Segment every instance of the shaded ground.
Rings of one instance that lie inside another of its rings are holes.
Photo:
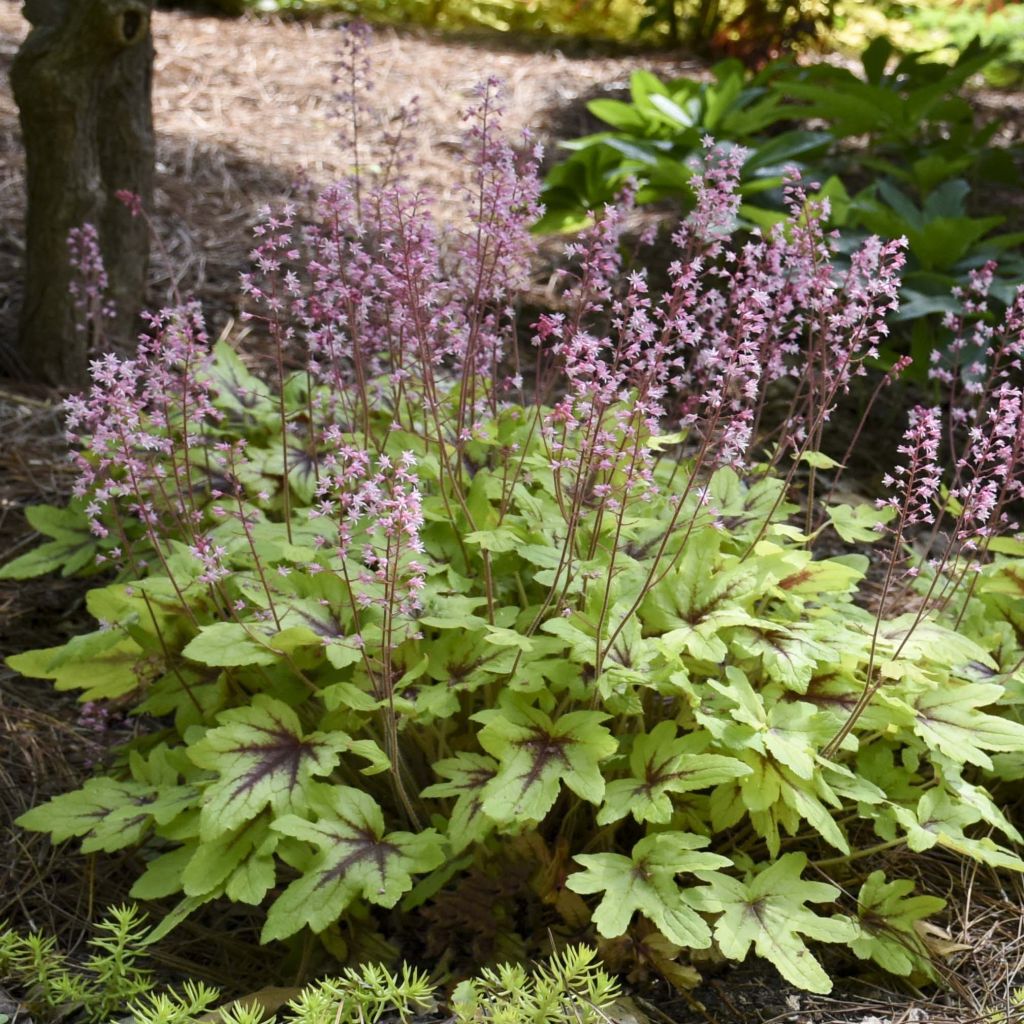
[[[262,204],[283,202],[302,178],[321,186],[348,169],[332,113],[339,34],[333,22],[266,24],[157,11],[154,19],[157,53],[153,111],[158,135],[157,220],[165,251],[156,253],[151,301],[159,306],[175,289],[200,294],[217,330],[236,307],[238,273],[246,266],[254,214]],[[370,50],[377,85],[373,100],[387,121],[414,95],[419,97],[420,128],[414,154],[404,170],[411,181],[451,198],[466,179],[466,162],[461,156],[459,116],[474,86],[492,73],[504,79],[508,94],[508,128],[517,133],[527,126],[543,139],[554,116],[564,137],[579,133],[583,123],[567,121],[562,112],[579,98],[643,65],[670,76],[698,66],[667,55],[649,55],[627,62],[610,58],[569,58],[558,52],[532,53],[385,30],[378,33]],[[22,165],[15,108],[6,80],[10,62],[25,31],[17,3],[0,4],[0,263],[0,374],[4,370],[3,350],[9,350],[19,295],[18,277],[22,246]]]
[[[154,260],[151,302],[160,306],[178,291],[199,295],[217,332],[238,313],[238,273],[245,266],[255,212],[309,182],[320,185],[347,169],[330,115],[338,33],[330,23],[269,25],[157,12],[155,114],[158,133],[157,229],[163,243]],[[940,858],[913,861],[924,889],[962,895],[948,924],[950,939],[959,944],[945,963],[952,973],[947,992],[897,995],[862,980],[840,979],[836,996],[824,999],[788,990],[764,964],[740,969],[706,966],[706,984],[688,1000],[658,989],[640,995],[640,1010],[658,1024],[759,1022],[966,1022],[1024,1019],[1009,1006],[1014,974],[1024,971],[1021,883]],[[137,870],[130,856],[96,859],[9,827],[12,818],[46,795],[71,788],[129,727],[121,723],[103,740],[78,721],[73,702],[0,667],[0,920],[55,931],[67,948],[79,945],[96,908],[122,898]],[[533,130],[542,140],[577,135],[589,128],[580,100],[598,91],[624,85],[632,68],[644,65],[664,75],[694,72],[698,66],[669,56],[579,58],[385,31],[377,35],[371,51],[379,82],[377,102],[390,115],[414,93],[420,96],[421,128],[407,175],[451,200],[466,178],[456,116],[476,83],[491,73],[504,77],[509,89],[509,128]],[[0,563],[35,542],[20,511],[30,503],[62,500],[71,481],[62,457],[61,427],[53,393],[0,380]],[[24,31],[17,4],[6,2],[0,11],[0,375],[18,370],[10,350],[19,298],[23,174],[16,115],[5,76]],[[174,932],[174,946],[159,955],[165,970],[199,975],[231,989],[268,983],[297,965],[269,964],[255,945],[255,920],[242,909],[213,909]],[[49,580],[0,584],[0,654],[57,643],[85,627],[82,582]]]

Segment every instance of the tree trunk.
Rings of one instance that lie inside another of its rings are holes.
[[[24,15],[33,25],[12,66],[11,83],[19,111],[26,154],[28,203],[26,225],[25,294],[19,329],[18,354],[33,377],[55,384],[79,387],[87,381],[88,362],[99,346],[131,348],[144,295],[149,242],[147,226],[116,198],[116,191],[126,190],[140,196],[144,208],[151,208],[154,155],[151,97],[153,46],[149,20],[154,0],[25,0]],[[68,231],[89,222],[97,229],[116,315],[105,323],[102,339],[76,327],[76,309],[69,288],[73,281],[67,245]]]

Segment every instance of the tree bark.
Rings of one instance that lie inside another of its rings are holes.
[[[26,224],[25,294],[19,327],[18,354],[33,377],[50,383],[78,387],[87,382],[89,360],[100,347],[132,348],[137,318],[144,299],[149,242],[147,225],[115,197],[121,189],[140,195],[144,209],[152,207],[154,140],[151,103],[153,51],[150,17],[154,0],[26,0],[23,13],[33,26],[12,65],[11,83],[19,111],[25,148],[28,202]],[[105,323],[103,339],[76,328],[76,309],[69,288],[73,280],[67,242],[69,230],[89,223],[96,227],[109,281],[108,294],[117,313]]]

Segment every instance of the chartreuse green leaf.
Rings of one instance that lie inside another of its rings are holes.
[[[93,618],[105,624],[104,629],[121,628],[146,649],[163,654],[176,647],[186,638],[180,598],[164,576],[149,577],[136,585],[116,583],[90,590],[86,597],[86,607]],[[184,579],[180,585],[185,586]]]
[[[879,645],[881,649],[891,651],[897,665],[901,660],[910,666],[935,664],[954,669],[960,669],[972,663],[992,669],[998,668],[990,654],[969,636],[929,619],[919,620],[915,614],[906,614],[884,622],[879,632]]]
[[[182,891],[182,873],[196,851],[196,843],[192,842],[160,854],[148,862],[145,871],[137,878],[130,891],[131,897],[142,899],[160,899]]]
[[[584,800],[598,805],[604,797],[605,783],[599,764],[617,750],[617,741],[602,724],[609,716],[601,712],[587,710],[570,712],[554,720],[519,695],[506,692],[502,696],[499,708],[479,712],[472,718],[484,724],[478,735],[479,744],[498,761],[498,771],[485,788],[483,809],[494,821],[502,823],[540,821],[553,806],[563,783]]]
[[[433,784],[423,790],[421,796],[433,798],[456,798],[448,826],[448,837],[454,854],[458,854],[472,843],[483,839],[493,829],[493,822],[483,811],[484,790],[497,773],[498,763],[488,756],[469,752],[459,752],[455,757],[440,760],[433,765],[434,772],[450,781]]]
[[[314,777],[329,774],[337,765],[340,752],[350,748],[350,738],[343,732],[303,734],[297,714],[283,702],[264,694],[256,694],[250,706],[229,710],[218,716],[219,726],[208,731],[203,738],[188,749],[189,756],[196,765],[215,773],[216,777],[204,790],[200,833],[204,840],[211,840],[251,820],[268,805],[275,814],[305,809],[307,802],[305,788]]]
[[[841,805],[841,800],[824,779],[817,752],[831,736],[835,727],[834,718],[808,702],[781,699],[782,691],[777,684],[758,693],[741,670],[729,665],[725,681],[712,680],[709,685],[726,700],[709,700],[697,712],[697,718],[722,748],[733,751],[752,769],[747,775],[721,783],[711,795],[709,806],[713,828],[720,831],[738,822],[745,808],[756,831],[766,840],[770,854],[777,854],[781,844],[780,829],[796,835],[802,819],[808,821],[825,840],[846,854],[850,849],[830,809]]]
[[[802,820],[806,820],[825,840],[843,853],[850,853],[849,845],[834,817],[834,809],[842,805],[837,793],[819,774],[810,780],[803,780],[781,764],[750,750],[743,752],[743,759],[752,769],[750,774],[737,781],[723,784],[715,789],[709,801],[712,826],[718,831],[736,824],[746,812],[754,829],[765,841],[771,855],[777,855],[781,846],[781,831],[795,836],[800,830]]]
[[[121,697],[138,690],[145,677],[140,668],[145,659],[145,652],[136,640],[118,628],[109,628],[75,637],[61,646],[30,651],[7,658],[7,665],[28,677],[52,679],[57,690],[82,690],[81,701],[98,701]],[[150,671],[157,667],[151,664]]]
[[[703,789],[751,773],[751,767],[736,759],[706,752],[707,737],[698,734],[677,738],[675,722],[662,721],[650,733],[636,736],[633,740],[629,763],[632,776],[607,783],[604,803],[597,817],[597,823],[603,825],[619,820],[631,813],[637,822],[669,823],[673,809],[671,794]]]
[[[804,881],[801,876],[808,860],[803,853],[787,853],[746,881],[721,874],[707,875],[708,887],[691,893],[691,902],[699,909],[720,915],[715,926],[715,938],[722,953],[731,960],[743,961],[752,945],[758,954],[771,962],[788,982],[810,991],[824,994],[832,990],[832,981],[805,944],[805,937],[825,942],[849,943],[858,937],[859,928],[845,916],[823,917],[810,910],[805,904],[833,902],[840,894],[838,887],[818,881]]]
[[[1012,752],[1024,749],[1024,725],[1000,716],[987,713],[979,709],[997,704],[1003,694],[1003,687],[996,684],[958,684],[952,682],[931,691],[919,694],[912,702],[915,712],[915,732],[931,747],[937,749],[955,762],[974,764],[987,769],[993,768],[992,762],[986,751]]]
[[[833,724],[831,718],[809,702],[783,700],[778,686],[758,692],[754,689],[745,673],[734,666],[728,666],[725,681],[712,680],[709,685],[726,699],[729,714],[738,725],[748,727],[738,730],[721,721],[715,710],[699,711],[700,719],[712,734],[726,745],[738,744],[763,754],[769,755],[804,780],[810,780],[814,774],[818,747],[823,745],[830,737]]]
[[[226,340],[218,340],[213,349],[214,358],[210,363],[206,376],[212,388],[215,405],[230,416],[241,421],[267,421],[276,411],[270,399],[270,393],[265,383],[250,372]]]
[[[668,574],[651,591],[640,607],[640,616],[646,632],[661,634],[657,644],[670,656],[688,653],[698,659],[717,662],[725,659],[728,650],[720,634],[725,628],[755,622],[747,606],[754,600],[756,576],[742,567],[725,568],[719,551],[721,539],[717,531],[707,529],[694,534],[688,542],[678,568]]]
[[[271,637],[275,631],[265,628],[257,629],[252,624],[217,622],[201,627],[199,634],[186,645],[183,651],[185,657],[205,665],[217,667],[237,667],[251,665],[272,665],[281,659],[281,654],[271,646]]]
[[[915,884],[908,880],[886,881],[884,871],[876,870],[870,874],[861,887],[858,899],[858,921],[860,933],[851,944],[852,951],[862,959],[871,959],[884,969],[896,975],[907,976],[916,970],[931,974],[928,951],[914,927],[916,923],[942,910],[946,904],[942,898],[926,895],[911,897]]]
[[[276,836],[269,836],[235,870],[228,879],[224,887],[225,895],[231,900],[253,906],[259,906],[273,887],[276,879],[276,868],[273,854],[277,846],[278,840]]]
[[[647,837],[635,845],[629,857],[613,853],[579,854],[574,859],[586,869],[570,875],[566,882],[567,887],[580,894],[604,893],[593,915],[593,920],[600,934],[608,938],[615,938],[625,933],[635,913],[639,912],[651,920],[666,938],[682,947],[701,949],[711,945],[710,928],[695,910],[692,901],[693,889],[682,890],[674,879],[681,873],[710,872],[730,864],[729,859],[719,855],[700,851],[710,840],[706,837],[680,832],[661,832]]]
[[[33,528],[51,539],[3,565],[0,569],[0,579],[21,580],[41,576],[59,569],[63,577],[69,577],[94,564],[100,548],[99,540],[91,531],[88,518],[80,501],[73,501],[67,508],[58,508],[48,505],[32,505],[25,509],[26,517]]]
[[[855,506],[845,504],[829,506],[826,511],[832,525],[841,538],[848,543],[871,543],[878,540],[882,535],[881,531],[885,524],[891,520],[896,513],[889,507],[877,509],[866,502]]]
[[[719,519],[727,528],[728,536],[723,541],[724,545],[739,540],[744,546],[761,533],[765,521],[780,523],[793,509],[784,499],[785,488],[782,480],[769,476],[757,478],[752,482],[742,479],[732,467],[722,467],[714,473],[710,484],[709,499]]]
[[[445,843],[432,827],[416,833],[400,832],[386,833],[383,815],[378,804],[366,793],[347,786],[335,786],[323,792],[315,804],[316,821],[310,821],[295,815],[286,815],[274,821],[272,827],[277,832],[311,844],[318,852],[306,871],[282,893],[270,908],[260,941],[286,938],[307,925],[318,932],[335,922],[355,899],[362,898],[379,906],[391,907],[412,887],[412,874],[429,872],[441,864],[445,855]]]
[[[791,626],[775,623],[758,623],[736,629],[729,646],[743,656],[759,658],[768,678],[778,681],[790,690],[804,694],[812,677],[819,664],[837,661],[839,656],[835,648],[823,642],[831,630],[828,623],[795,624]]]
[[[17,824],[27,829],[50,833],[55,841],[63,841],[74,837],[81,838],[83,852],[112,851],[135,845],[150,831],[154,824],[171,820],[196,802],[197,790],[190,786],[160,786],[128,780],[121,781],[105,777],[88,779],[82,789],[57,796],[27,812],[17,819]]]
[[[258,904],[273,885],[276,875],[273,854],[282,836],[270,830],[266,818],[242,826],[230,833],[224,833],[211,840],[203,840],[193,847],[191,856],[182,868],[180,878],[181,888],[187,896],[200,896],[213,897],[224,891],[230,898],[252,905]]]
[[[599,98],[588,102],[587,107],[590,113],[616,128],[622,129],[643,130],[646,123],[642,114],[630,105],[614,99]]]
[[[905,830],[907,846],[917,853],[939,846],[994,867],[1024,872],[1024,861],[1015,853],[999,845],[990,836],[976,837],[966,835],[965,830],[983,820],[982,810],[951,797],[942,787],[935,786],[924,793],[918,801],[916,809],[895,805],[890,810],[893,820]],[[879,813],[878,830],[885,838],[891,838],[891,833],[884,811]]]
[[[318,482],[316,471],[317,463],[313,453],[303,445],[289,444],[287,453],[288,463],[288,483],[293,493],[305,504],[311,504],[315,496]],[[275,448],[266,454],[260,462],[261,472],[271,478],[283,478],[284,470],[283,454],[281,448]]]
[[[820,451],[806,451],[800,457],[800,461],[805,463],[816,469],[825,470],[836,468],[842,468],[840,463]]]
[[[970,782],[962,777],[963,766],[949,761],[940,754],[933,753],[930,760],[936,771],[940,773],[945,787],[951,796],[978,811],[982,821],[997,828],[1014,843],[1024,844],[1024,837],[984,787]],[[1020,750],[1024,754],[1024,746]]]
[[[779,581],[779,586],[787,595],[804,596],[830,594],[835,595],[852,594],[866,573],[869,563],[868,559],[862,555],[849,555],[820,560],[808,561],[799,570]],[[849,637],[845,633],[842,640],[849,642]]]
[[[229,687],[226,674],[214,669],[205,669],[201,667],[181,666],[155,680],[148,689],[146,697],[138,706],[139,713],[158,717],[173,714],[177,731],[183,735],[190,726],[198,724],[209,724],[215,715],[225,707],[229,699]]]

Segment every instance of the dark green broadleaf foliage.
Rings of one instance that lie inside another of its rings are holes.
[[[824,62],[801,67],[783,59],[751,74],[735,59],[716,64],[711,82],[682,79],[663,82],[648,71],[633,72],[629,102],[607,99],[592,100],[587,109],[612,129],[562,143],[572,154],[549,171],[544,190],[545,212],[538,231],[578,229],[635,180],[638,204],[670,200],[685,212],[693,205],[690,177],[702,164],[703,138],[744,146],[742,220],[765,231],[783,219],[782,182],[789,166],[800,171],[805,181],[818,182],[814,200],[829,200],[833,225],[844,229],[848,246],[866,233],[906,239],[909,260],[899,321],[915,323],[911,352],[923,375],[931,349],[943,342],[938,316],[955,308],[950,292],[967,271],[995,259],[1001,267],[990,292],[996,306],[1007,306],[1024,271],[1021,233],[993,234],[1004,219],[1001,212],[978,212],[978,196],[987,186],[1013,187],[1022,174],[1021,147],[992,145],[1001,124],[994,120],[978,127],[972,106],[960,93],[970,78],[999,60],[1003,49],[974,40],[960,51],[953,66],[929,59],[928,53],[899,54],[886,38],[877,38],[864,50],[862,74]]]

